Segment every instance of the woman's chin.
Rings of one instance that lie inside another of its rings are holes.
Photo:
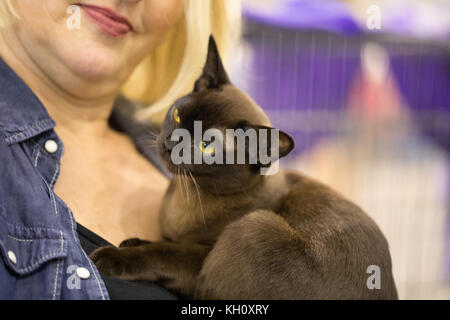
[[[82,61],[78,61],[76,64],[71,67],[72,71],[80,78],[89,82],[94,81],[100,81],[117,79],[118,75],[117,65],[109,63],[105,60],[87,59],[82,59]]]
[[[52,73],[51,77],[63,90],[69,92],[71,95],[86,99],[95,98],[102,96],[107,96],[119,93],[121,88],[129,75],[127,68],[120,64],[114,54],[102,54],[99,50],[91,51],[78,51],[74,50],[73,52],[58,52],[58,59],[62,67],[53,68],[47,71]]]
[[[59,49],[59,57],[62,63],[80,78],[89,81],[101,81],[106,80],[121,79],[125,80],[129,75],[133,68],[131,67],[123,48],[109,47],[102,44],[95,40],[89,41],[85,41],[76,43],[72,42],[72,44]]]

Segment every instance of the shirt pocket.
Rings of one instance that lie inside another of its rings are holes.
[[[14,225],[0,220],[0,250],[6,265],[13,273],[19,276],[25,276],[38,271],[45,265],[50,263],[51,261],[67,257],[67,247],[63,232],[56,229],[40,227],[29,227]]]

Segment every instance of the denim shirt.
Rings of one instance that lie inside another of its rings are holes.
[[[54,131],[55,123],[50,117],[42,104],[25,83],[0,58],[0,299],[109,299],[108,293],[96,267],[81,247],[76,230],[76,223],[70,208],[55,194],[54,189],[60,169],[60,161],[64,151],[63,143]],[[142,141],[148,127],[133,122],[128,115],[133,104],[120,97],[110,120],[111,125],[131,136],[139,151],[159,169],[169,176],[158,160],[155,150],[148,149]]]

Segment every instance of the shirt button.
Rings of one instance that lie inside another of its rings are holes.
[[[58,149],[58,144],[53,140],[47,140],[45,143],[45,150],[50,153],[55,153]]]
[[[90,271],[83,267],[81,267],[76,270],[76,272],[77,274],[80,279],[88,279],[90,276]]]
[[[12,251],[8,251],[8,254],[7,252],[9,260],[14,264],[18,263],[17,262],[17,259],[15,253]]]

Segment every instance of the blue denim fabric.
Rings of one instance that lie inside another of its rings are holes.
[[[54,131],[55,123],[50,117],[42,104],[23,81],[0,58],[0,299],[109,299],[108,293],[98,271],[81,247],[76,231],[76,222],[70,209],[53,191],[60,169],[60,160],[64,151],[63,144]],[[139,141],[138,127],[118,116],[115,122],[125,130],[130,129],[129,134],[134,140]],[[45,144],[49,140],[55,141],[59,147],[55,153],[46,152]],[[162,170],[153,151],[141,150],[145,156]],[[76,270],[81,267],[88,269],[90,276],[86,279],[79,279]]]

